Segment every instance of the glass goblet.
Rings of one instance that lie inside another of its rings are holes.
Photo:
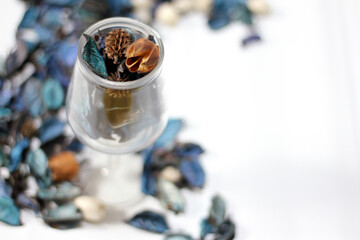
[[[165,110],[163,94],[163,83],[160,76],[164,55],[164,48],[159,34],[152,28],[133,19],[117,17],[103,20],[96,23],[85,30],[84,34],[91,36],[100,33],[105,33],[115,28],[124,28],[130,31],[135,35],[146,38],[151,34],[155,42],[159,46],[160,58],[156,67],[146,75],[134,81],[122,82],[111,81],[101,77],[92,71],[82,57],[83,48],[87,41],[84,35],[79,40],[77,52],[77,60],[74,68],[70,85],[68,89],[66,106],[68,121],[76,136],[85,144],[96,151],[91,152],[91,161],[97,167],[84,171],[80,176],[81,182],[85,182],[85,192],[98,197],[108,203],[127,203],[133,201],[135,195],[140,196],[140,177],[142,164],[140,159],[134,158],[134,153],[144,149],[153,143],[159,136],[167,124],[167,116]]]

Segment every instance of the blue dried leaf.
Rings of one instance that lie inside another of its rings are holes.
[[[233,20],[238,20],[248,25],[252,25],[253,24],[252,15],[251,11],[248,8],[246,4],[247,3],[240,2],[236,2],[232,8],[230,10],[230,18]]]
[[[48,168],[43,176],[40,176],[36,178],[37,182],[38,183],[40,188],[47,188],[51,186],[52,182],[52,174],[50,169]]]
[[[47,201],[66,201],[71,200],[80,195],[82,192],[81,188],[72,184],[71,182],[63,182],[61,183],[56,185],[49,188],[43,188],[39,190],[37,195],[39,199],[41,199]]]
[[[203,240],[207,234],[215,233],[216,229],[211,225],[207,219],[203,219],[201,222],[201,239]]]
[[[166,233],[165,240],[193,240],[193,239],[190,235],[182,233],[168,233],[167,235]]]
[[[54,5],[66,7],[66,6],[73,7],[78,6],[85,0],[43,0],[43,3],[50,4],[50,5]]]
[[[70,81],[70,77],[66,74],[66,70],[56,58],[55,56],[51,56],[48,61],[47,68],[48,66],[48,71],[51,77],[59,81],[63,86],[68,87]]]
[[[174,150],[176,155],[177,155],[180,157],[196,157],[201,154],[205,152],[204,151],[200,145],[192,143],[187,143],[185,144],[177,145]]]
[[[67,67],[73,68],[72,67],[74,66],[77,56],[77,42],[76,42],[64,41],[66,42],[61,42],[55,53],[56,58],[59,63]]]
[[[2,179],[0,179],[0,199],[1,197],[6,198],[11,198],[11,194],[12,190],[10,185],[9,185]]]
[[[15,205],[12,199],[7,197],[0,197],[0,221],[1,221],[10,225],[16,226],[20,225],[20,214],[19,210]]]
[[[3,107],[8,105],[12,97],[12,93],[10,89],[2,89],[0,92],[0,107]]]
[[[180,119],[169,119],[169,120],[165,129],[158,139],[156,140],[154,144],[154,148],[159,148],[171,146],[174,144],[175,140],[176,137],[183,126],[184,124],[182,120]]]
[[[161,215],[157,213],[149,211],[145,211],[140,213],[135,216],[129,221],[128,222],[130,225],[140,229],[156,233],[163,233],[169,229],[168,225],[164,217]]]
[[[156,180],[153,172],[152,171],[150,166],[145,166],[143,171],[142,178],[142,190],[144,194],[155,196],[157,191],[156,184]]]
[[[5,65],[6,68],[6,72],[8,75],[12,73],[21,66],[28,57],[30,53],[30,52],[25,43],[22,41],[18,39],[17,42],[17,47],[15,51],[11,52],[11,54],[7,57]]]
[[[21,193],[17,195],[16,200],[16,204],[21,207],[27,208],[32,210],[36,213],[40,212],[40,207],[38,202],[34,199],[30,198],[24,194],[22,193]]]
[[[50,226],[59,229],[68,229],[76,227],[80,222],[82,219],[82,214],[80,210],[72,203],[69,203],[62,205],[55,208],[47,208],[43,216],[44,220]]]
[[[28,8],[25,13],[22,20],[19,25],[18,28],[32,28],[36,23],[39,16],[40,12],[39,8],[34,6],[32,6]]]
[[[26,162],[29,166],[30,167],[30,171],[37,177],[40,177],[46,175],[46,172],[48,168],[48,160],[44,152],[40,149],[36,149],[36,150],[28,152],[28,153],[26,157]]]
[[[65,16],[64,8],[55,6],[51,6],[47,7],[42,16],[40,21],[42,25],[43,26],[49,29],[54,29],[62,25],[63,24],[64,14]]]
[[[51,30],[48,28],[42,26],[38,24],[37,24],[33,27],[33,31],[37,34],[38,40],[37,38],[38,42],[36,43],[41,43],[49,45],[55,41],[55,33]]]
[[[39,130],[40,134],[40,139],[42,143],[43,144],[56,138],[60,136],[63,132],[65,125],[65,123],[55,118],[51,117],[50,117],[46,119],[45,120]]]
[[[12,113],[10,109],[6,108],[0,108],[0,122],[6,122],[10,120],[11,118]]]
[[[258,42],[261,41],[261,37],[257,34],[256,33],[252,34],[248,36],[242,40],[242,46],[245,47],[251,44],[252,43]]]
[[[217,195],[212,198],[212,203],[209,214],[209,222],[215,227],[217,227],[224,222],[226,210],[226,206],[224,200],[218,195]]]
[[[11,162],[9,166],[8,167],[10,172],[12,172],[16,170],[19,164],[22,160],[22,157],[23,151],[29,147],[29,140],[27,139],[23,139],[15,144],[15,145],[11,151],[10,156]]]
[[[108,76],[104,60],[100,54],[98,50],[95,42],[93,38],[87,35],[84,35],[88,41],[87,42],[84,47],[83,52],[83,57],[84,59],[88,64],[94,72],[103,77],[108,78]]]
[[[55,110],[56,110],[62,106],[64,99],[64,95],[65,97],[64,91],[60,83],[57,81],[53,79],[49,79],[44,83],[42,91],[42,97],[44,102],[48,109]]]
[[[235,230],[236,228],[234,223],[229,219],[227,219],[219,226],[216,232],[217,236],[216,234],[215,240],[233,240],[235,237]]]
[[[228,0],[216,0],[213,2],[213,6],[210,12],[209,20],[208,21],[208,25],[213,29],[219,29],[224,27],[230,23],[231,21],[229,14],[229,12],[233,5],[233,2]]]
[[[42,84],[40,80],[34,78],[30,78],[27,82],[24,89],[23,96],[24,103],[26,107],[29,111],[32,117],[36,117],[42,114],[45,110],[42,102],[41,95]]]
[[[111,16],[122,16],[131,10],[132,6],[131,1],[129,0],[107,0],[107,3],[109,7],[111,14]]]
[[[66,150],[70,150],[70,151],[78,153],[78,152],[82,151],[83,147],[84,149],[84,144],[80,142],[76,137],[73,141],[72,139],[72,141],[66,149]]]
[[[190,187],[199,187],[199,188],[203,187],[205,180],[205,173],[202,167],[197,159],[187,160],[188,159],[183,159],[180,164],[179,167],[180,171]]]

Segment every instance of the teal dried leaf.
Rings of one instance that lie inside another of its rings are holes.
[[[63,88],[59,82],[53,79],[48,79],[44,84],[42,90],[42,97],[45,104],[48,109],[52,110],[56,110],[62,106],[64,100],[64,96],[65,96]]]
[[[24,89],[23,96],[24,103],[26,107],[29,111],[32,117],[36,117],[42,114],[45,110],[42,101],[41,96],[42,84],[40,80],[34,78],[30,78],[27,82]]]
[[[37,7],[31,6],[33,7],[28,8],[25,13],[22,20],[21,21],[18,27],[19,29],[22,28],[29,28],[33,27],[36,23],[38,17],[40,13],[40,11],[38,7]]]
[[[11,198],[5,197],[0,197],[0,221],[1,221],[10,225],[16,226],[20,225],[20,214],[19,210],[16,206]]]
[[[163,233],[169,229],[168,225],[164,217],[161,215],[157,213],[149,211],[145,211],[140,213],[135,216],[129,221],[128,222],[130,225],[140,229],[156,233]]]
[[[65,123],[55,118],[51,117],[50,117],[46,119],[42,125],[39,130],[40,134],[40,139],[42,143],[43,144],[56,138],[60,136],[63,132],[65,125]]]
[[[12,113],[10,109],[6,108],[0,108],[0,122],[8,122],[11,118]]]
[[[179,132],[183,126],[184,124],[182,120],[180,119],[169,119],[169,120],[165,129],[158,139],[156,140],[154,144],[154,148],[156,148],[171,147],[174,143],[176,138]]]
[[[190,235],[182,233],[168,233],[167,235],[166,233],[165,240],[193,240],[193,239]]]
[[[216,232],[216,235],[215,240],[233,240],[235,237],[235,230],[236,228],[234,223],[229,219],[227,219],[219,226]]]
[[[80,195],[82,192],[81,188],[72,184],[71,182],[63,182],[61,183],[56,185],[49,188],[43,188],[39,190],[37,195],[39,199],[45,200],[46,201],[50,201],[63,202],[71,200]]]
[[[0,197],[9,198],[11,198],[11,194],[12,190],[10,185],[7,184],[4,180],[0,178]]]
[[[238,20],[248,25],[253,25],[252,14],[251,12],[246,5],[246,3],[236,3],[234,7],[230,9],[230,18],[233,20]]]
[[[50,208],[46,209],[44,214],[43,215],[44,221],[52,227],[59,229],[68,229],[76,227],[81,222],[82,218],[82,214],[80,210],[72,203],[68,203],[54,208]]]
[[[48,167],[48,160],[44,152],[40,149],[36,149],[36,150],[28,152],[27,156],[26,157],[26,163],[29,165],[30,169],[30,170],[36,177],[43,176],[46,174],[46,171]]]
[[[175,212],[176,214],[184,211],[185,207],[185,200],[179,188],[172,183],[164,179],[159,178],[157,188],[158,189],[159,199],[163,206]]]
[[[1,148],[0,151],[0,167],[4,166],[8,166],[10,164],[10,160],[9,159],[5,154]]]
[[[186,143],[184,144],[177,144],[174,149],[175,154],[180,157],[182,157],[191,158],[196,157],[201,154],[205,152],[204,151],[200,145],[192,143]]]
[[[11,151],[10,156],[11,162],[9,166],[9,171],[12,172],[17,169],[17,168],[19,164],[22,160],[22,155],[24,150],[29,147],[29,141],[28,139],[24,139],[16,143],[16,144]]]
[[[201,235],[201,240],[205,239],[205,236],[209,234],[215,233],[216,229],[211,225],[207,219],[203,219],[201,222],[201,230],[200,237]]]
[[[217,227],[224,222],[225,215],[226,211],[226,206],[224,200],[218,195],[217,195],[212,198],[212,203],[209,214],[209,222],[215,227]]]
[[[87,35],[84,35],[87,40],[88,40],[84,47],[83,52],[83,58],[95,73],[105,78],[108,78],[108,76],[104,60],[100,54],[97,48],[97,46],[93,38]]]

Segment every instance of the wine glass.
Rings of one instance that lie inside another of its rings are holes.
[[[128,18],[116,17],[99,21],[85,30],[84,34],[92,36],[100,32],[107,32],[114,28],[126,28],[134,34],[145,38],[151,34],[155,42],[159,46],[160,58],[156,67],[146,75],[134,81],[122,82],[109,81],[94,73],[88,66],[82,56],[83,47],[86,43],[86,39],[83,34],[78,42],[77,57],[67,95],[66,106],[68,121],[73,131],[80,140],[95,151],[88,153],[91,157],[92,167],[80,174],[80,179],[87,193],[98,197],[107,203],[121,205],[132,202],[141,195],[140,184],[140,177],[142,165],[141,159],[135,157],[134,153],[144,149],[153,143],[159,136],[167,124],[167,116],[165,110],[163,92],[163,84],[160,74],[164,57],[164,48],[159,34],[152,28],[138,21]]]

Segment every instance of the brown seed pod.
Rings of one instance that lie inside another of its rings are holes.
[[[146,73],[150,71],[155,68],[158,63],[159,59],[159,46],[155,44],[150,40],[141,38],[129,45],[126,51],[126,58],[127,58],[125,63],[130,72]]]
[[[120,59],[123,58],[126,52],[126,48],[130,45],[131,41],[131,35],[126,31],[123,29],[119,28],[111,31],[107,34],[105,41],[105,51],[109,59],[112,59],[114,64],[117,64]]]
[[[51,170],[52,174],[52,177],[54,181],[69,181],[73,179],[73,178],[77,176],[79,169],[79,165],[77,161],[76,160],[74,153],[73,153],[69,151],[65,151],[55,155],[50,158],[49,162],[49,166]]]

